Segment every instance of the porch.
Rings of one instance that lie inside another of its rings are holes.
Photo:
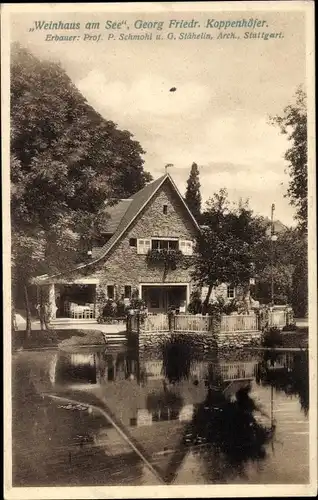
[[[61,321],[64,322],[95,322],[97,317],[96,296],[96,280],[84,281],[85,280],[71,283],[54,283],[39,285],[37,287],[37,302],[40,307],[44,307],[47,303],[48,311],[49,320],[57,323]]]
[[[163,284],[147,283],[142,283],[139,287],[139,296],[143,299],[150,314],[158,314],[167,313],[172,308],[181,313],[185,313],[189,300],[189,283],[167,283]]]

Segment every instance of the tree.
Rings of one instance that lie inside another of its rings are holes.
[[[307,210],[308,196],[307,173],[307,111],[306,94],[300,86],[296,92],[295,103],[287,106],[284,110],[283,114],[272,117],[272,123],[280,127],[281,133],[286,135],[291,144],[285,153],[284,157],[287,162],[291,178],[287,194],[289,196],[291,205],[296,206],[296,218],[303,233],[307,231]]]
[[[277,240],[274,244],[273,267],[274,289],[274,302],[277,304],[291,304],[297,316],[305,316],[307,305],[307,265],[306,250],[307,242],[301,229],[297,227],[295,228],[288,228],[284,231],[277,233]],[[263,303],[269,303],[271,299],[271,243],[269,235],[255,243],[254,256],[256,285],[253,291],[254,297]]]
[[[191,169],[189,177],[187,181],[187,186],[186,190],[185,199],[186,203],[196,220],[199,220],[201,212],[201,195],[200,191],[199,170],[197,164],[193,162]]]
[[[144,186],[152,178],[143,168],[143,149],[128,131],[120,131],[113,122],[106,120],[90,106],[59,64],[40,60],[18,44],[13,44],[11,54],[11,217],[12,230],[13,296],[17,299],[23,289],[29,327],[29,309],[28,289],[31,278],[40,273],[61,271],[70,267],[76,260],[80,240],[83,235],[88,239],[98,231],[101,218],[105,217],[105,199],[128,197]]]
[[[254,216],[247,203],[241,203],[233,209],[229,206],[226,189],[222,189],[207,202],[207,209],[202,215],[203,228],[201,233],[198,237],[196,250],[197,254],[194,266],[193,278],[201,286],[208,286],[208,292],[204,304],[204,309],[208,305],[212,289],[222,283],[229,283],[234,286],[243,285],[246,294],[249,287],[249,279],[255,274],[253,265],[255,252],[255,242],[265,237],[265,229],[260,218]]]
[[[308,200],[307,141],[307,110],[306,93],[300,86],[296,93],[295,102],[285,108],[282,116],[278,116],[272,117],[272,123],[279,126],[282,133],[287,135],[291,145],[287,150],[284,157],[288,164],[291,179],[289,185],[287,196],[289,196],[291,205],[296,206],[296,219],[298,222],[298,228],[296,232],[297,250],[294,272],[292,279],[293,285],[293,293],[292,302],[294,310],[297,315],[303,316],[307,314],[308,304],[308,275],[307,234],[308,212]]]

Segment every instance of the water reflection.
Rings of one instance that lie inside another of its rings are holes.
[[[112,425],[105,420],[100,413],[93,411],[88,404],[59,403],[46,395],[41,395],[37,382],[30,377],[30,363],[20,363],[13,373],[13,400],[12,429],[14,438],[12,454],[13,468],[13,485],[18,486],[61,486],[117,484],[143,484],[144,469],[142,462],[127,443],[118,435]],[[80,363],[80,378],[83,379],[83,359],[77,358]],[[66,368],[65,359],[60,366]],[[91,368],[87,373],[91,381]],[[71,372],[77,369],[73,366]],[[87,365],[91,366],[87,358]]]
[[[286,395],[298,397],[303,411],[307,416],[309,409],[309,361],[308,350],[304,350],[296,352],[278,352],[273,350],[264,352],[262,361],[259,363],[256,378],[257,383],[274,387],[277,391],[283,391]]]
[[[259,423],[256,419],[254,413],[258,409],[254,401],[250,396],[250,387],[246,386],[236,392],[234,400],[228,400],[223,393],[209,389],[206,399],[197,409],[185,435],[185,441],[189,446],[206,444],[195,451],[205,460],[205,473],[209,482],[223,482],[228,479],[230,475],[238,475],[244,472],[245,464],[249,461],[259,461],[266,458],[266,445],[273,436],[271,429]]]
[[[178,482],[178,474],[190,458],[196,465],[191,465],[193,471],[196,467],[197,481],[205,483],[226,482],[246,475],[251,463],[258,465],[272,460],[270,445],[273,441],[276,430],[271,410],[275,394],[266,388],[273,387],[287,395],[293,394],[298,397],[304,411],[308,412],[308,354],[304,352],[251,351],[213,352],[203,353],[195,350],[191,344],[183,341],[176,336],[159,350],[132,349],[104,347],[93,351],[85,350],[60,353],[56,368],[56,384],[63,387],[75,388],[81,385],[83,390],[94,394],[117,420],[131,441],[135,443],[167,483]],[[105,431],[101,428],[94,436],[95,442],[102,442]],[[261,401],[256,400],[257,387],[266,389],[261,394]],[[110,442],[116,438],[106,431]]]

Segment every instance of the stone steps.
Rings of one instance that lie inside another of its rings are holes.
[[[127,338],[126,333],[103,333],[104,338],[107,344],[121,344],[127,342]]]
[[[57,318],[53,320],[49,323],[53,326],[64,325],[70,325],[74,326],[92,324],[96,325],[98,324],[96,319],[82,319],[64,318]]]

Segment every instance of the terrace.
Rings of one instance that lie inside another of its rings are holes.
[[[196,315],[180,314],[174,315],[164,314],[148,315],[144,317],[136,315],[132,315],[128,321],[128,331],[135,333],[158,333],[162,332],[191,333],[218,333],[223,334],[257,332],[261,330],[261,326],[259,316],[254,313],[249,314],[222,315],[220,319],[217,319],[212,316],[204,315]],[[269,313],[268,326],[282,328],[287,324],[287,315],[285,310],[274,310]]]

